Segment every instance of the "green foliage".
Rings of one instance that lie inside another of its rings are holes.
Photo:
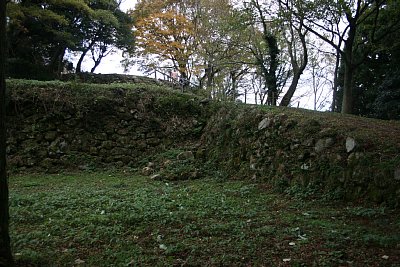
[[[111,96],[112,91],[117,89],[128,90],[127,94],[132,94],[150,92],[156,92],[162,94],[172,94],[168,91],[172,90],[168,87],[163,85],[158,85],[143,83],[136,83],[122,84],[118,83],[106,84],[82,83],[74,81],[69,82],[65,82],[57,80],[49,81],[28,80],[20,79],[8,79],[6,82],[11,92],[13,91],[16,93],[23,93],[24,89],[26,91],[32,90],[30,91],[35,95],[42,93],[40,89],[53,89],[50,91],[64,90],[64,89],[73,91],[71,92],[82,93],[92,91],[92,93],[100,95],[110,93]],[[175,94],[180,94],[179,92],[175,92]]]
[[[103,57],[110,53],[111,46],[115,46],[126,52],[132,52],[134,43],[132,31],[132,20],[130,16],[120,10],[118,1],[113,0],[91,1],[80,1],[72,0],[36,2],[29,0],[13,1],[8,5],[9,22],[8,27],[9,58],[8,65],[8,76],[16,78],[53,79],[59,75],[69,63],[64,58],[67,52],[84,52],[83,57],[90,51],[97,67]]]
[[[98,113],[112,110],[124,103],[129,102],[137,103],[138,100],[143,104],[143,108],[153,110],[153,107],[155,99],[169,98],[186,99],[188,96],[180,96],[180,92],[173,92],[171,88],[165,86],[145,83],[138,83],[122,84],[118,83],[106,84],[100,84],[82,83],[75,81],[68,82],[56,81],[42,81],[30,80],[8,79],[7,84],[14,106],[25,105],[32,105],[31,109],[36,109],[37,107],[44,108],[44,112],[48,115],[56,115],[63,112],[72,111],[76,112],[76,116],[81,117],[91,109],[98,110]],[[174,110],[174,106],[170,106],[165,110],[169,114]],[[188,114],[193,114],[194,107]],[[160,111],[160,114],[164,115],[168,114]],[[24,106],[24,110],[30,109]],[[195,106],[193,103],[188,105]]]
[[[359,216],[369,218],[374,218],[385,215],[385,207],[368,208],[362,207],[356,207],[352,208],[349,208],[347,209],[349,214],[356,216]]]
[[[362,236],[362,242],[366,244],[367,245],[377,245],[386,248],[388,248],[396,246],[400,241],[400,236],[397,232],[393,235],[389,236],[382,236],[378,233],[367,233]]]
[[[162,169],[161,174],[163,178],[163,179],[172,181],[185,180],[197,179],[200,178],[200,169],[198,165],[192,160],[174,160],[169,164],[168,164]]]
[[[89,6],[93,11],[87,16],[83,16],[81,20],[81,26],[79,30],[79,34],[81,38],[77,47],[73,50],[82,52],[76,67],[76,72],[82,72],[81,63],[89,51],[91,53],[91,57],[94,61],[94,65],[90,71],[93,73],[103,58],[112,53],[114,47],[121,49],[124,53],[129,54],[133,52],[134,44],[134,36],[132,31],[133,21],[132,17],[120,10],[120,2],[113,0],[100,0],[96,1],[90,1]]]
[[[378,94],[372,104],[372,109],[373,111],[372,116],[383,119],[400,120],[400,68],[396,71],[392,71],[388,73],[382,83],[378,88]],[[399,61],[395,63],[391,63],[391,69],[393,64],[398,67],[400,63],[400,56]],[[367,106],[371,105],[369,102]]]
[[[399,229],[395,222],[399,220],[399,214],[389,210],[372,217],[367,217],[361,221],[349,210],[361,210],[367,208],[351,206],[347,210],[340,203],[306,202],[274,193],[260,184],[243,181],[218,181],[214,179],[174,182],[154,181],[127,173],[110,173],[92,173],[25,176],[11,177],[10,191],[12,243],[17,262],[37,266],[56,266],[74,265],[79,260],[90,266],[100,266],[138,264],[142,266],[167,266],[185,264],[194,266],[215,265],[221,266],[252,265],[257,266],[282,264],[283,259],[290,258],[294,266],[337,266],[349,261],[365,266],[369,266],[384,263],[388,266],[396,266]],[[389,260],[383,260],[381,255],[389,255]]]
[[[168,150],[167,150],[145,158],[140,161],[139,166],[146,166],[150,161],[152,165],[153,172],[160,175],[160,179],[164,181],[168,181],[189,180],[201,178],[204,171],[200,163],[193,158],[179,159],[179,154],[183,153],[187,151],[182,148],[177,149],[173,148]]]
[[[198,100],[191,95],[187,94],[177,94],[171,91],[172,92],[161,97],[156,99],[156,109],[161,109],[159,110],[164,111],[167,113],[176,113],[176,112],[189,115],[192,114],[197,114],[201,113],[199,104]]]
[[[282,191],[296,198],[305,200],[308,199],[316,198],[316,196],[320,196],[322,192],[320,187],[315,185],[310,185],[306,186],[298,185],[298,184],[290,186],[286,183],[285,187],[278,189],[280,190],[285,189]]]
[[[395,23],[400,13],[400,9],[398,5],[390,1],[387,7],[381,11],[381,15],[378,19],[378,24],[375,18],[370,18],[365,21],[362,26],[358,38],[372,40],[359,48],[359,53],[367,55],[364,63],[360,66],[358,71],[355,76],[357,102],[355,102],[356,114],[365,116],[376,117],[382,119],[400,119],[400,112],[399,108],[400,98],[400,81],[399,76],[400,70],[399,66],[400,60],[400,42],[398,41],[400,36],[400,22]],[[390,31],[386,30],[387,25],[394,25]],[[379,38],[376,36],[383,36]]]

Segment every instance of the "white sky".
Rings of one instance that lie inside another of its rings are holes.
[[[135,0],[122,0],[121,7],[121,9],[125,11],[129,9],[133,9],[133,8],[137,1]]]

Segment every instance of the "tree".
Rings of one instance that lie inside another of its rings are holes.
[[[254,29],[254,36],[252,33],[252,36],[260,38],[262,41],[253,42],[253,46],[250,49],[255,58],[255,64],[260,68],[260,72],[264,77],[265,82],[268,89],[268,96],[267,101],[269,105],[276,105],[278,96],[278,85],[277,74],[279,62],[278,56],[280,51],[279,51],[277,38],[268,26],[268,22],[265,16],[265,12],[262,8],[258,0],[254,0],[250,2],[251,12],[254,12],[262,26],[262,30]],[[255,25],[255,21],[251,22]]]
[[[89,51],[94,64],[90,71],[93,73],[100,63],[103,58],[114,52],[114,47],[118,48],[124,51],[124,52],[133,53],[134,43],[134,36],[131,29],[133,25],[133,20],[131,16],[120,10],[120,2],[113,0],[98,0],[89,2],[89,7],[94,11],[83,17],[80,22],[80,34],[82,37],[77,49],[81,52],[76,68],[77,73],[81,72],[81,66],[84,59]]]
[[[283,57],[281,45],[281,40],[279,24],[276,18],[276,14],[273,16],[270,12],[274,10],[278,10],[276,6],[272,7],[274,3],[270,2],[261,2],[258,0],[252,0],[244,7],[249,14],[248,23],[249,27],[248,38],[249,38],[248,42],[249,46],[247,48],[253,55],[255,60],[254,64],[260,70],[257,73],[261,74],[266,85],[267,91],[267,99],[266,103],[269,105],[276,105],[281,91],[287,80],[289,73]]]
[[[307,30],[304,29],[303,21],[301,19],[298,24],[294,23],[292,10],[296,4],[296,2],[292,0],[280,0],[279,4],[281,20],[282,25],[286,26],[286,33],[284,39],[286,40],[288,52],[292,69],[292,78],[291,83],[287,91],[280,102],[280,106],[289,106],[292,98],[297,88],[300,78],[307,66],[308,62],[308,50],[306,42]]]
[[[311,82],[311,86],[313,98],[313,110],[320,110],[325,107],[329,95],[327,91],[333,89],[333,83],[327,74],[332,73],[332,63],[335,56],[334,54],[328,54],[325,52],[318,49],[310,50],[309,57],[309,73]]]
[[[9,41],[9,74],[14,77],[21,78],[30,78],[51,79],[58,76],[63,70],[66,62],[64,58],[67,52],[77,52],[81,53],[80,59],[77,65],[77,71],[80,72],[82,62],[87,53],[91,52],[94,59],[93,72],[103,58],[112,52],[113,47],[117,47],[129,52],[133,51],[134,41],[132,31],[132,17],[120,10],[120,2],[116,0],[103,0],[87,1],[65,0],[56,1],[48,0],[39,1],[29,0],[13,0],[8,11],[8,15],[10,19],[8,27]]]
[[[195,52],[196,62],[200,68],[199,82],[201,88],[205,89],[210,96],[219,98],[219,100],[234,100],[239,95],[238,90],[238,86],[241,80],[248,70],[247,64],[250,63],[250,54],[245,52],[242,48],[242,43],[245,42],[244,33],[247,27],[241,22],[241,11],[234,9],[229,0],[218,1],[206,0],[200,0],[196,11],[197,23],[196,32],[197,44]]]
[[[136,54],[145,57],[144,68],[156,68],[165,61],[173,65],[168,67],[174,69],[179,72],[182,80],[186,81],[186,86],[191,77],[191,71],[189,67],[190,61],[196,45],[195,40],[195,18],[192,13],[194,4],[189,1],[146,1],[144,0],[137,3],[134,14],[136,18],[136,36],[138,49]]]
[[[375,21],[379,21],[382,11],[389,4],[393,4],[397,1],[374,0],[376,1],[362,0],[344,0],[340,1],[320,0],[315,1],[302,1],[300,7],[301,12],[296,13],[297,18],[305,21],[303,26],[315,35],[323,40],[334,48],[340,54],[344,64],[344,74],[342,108],[342,113],[353,113],[354,101],[354,76],[358,67],[365,61],[365,55],[360,53],[359,48],[368,42],[371,43],[375,42],[391,32],[393,26],[399,23],[399,18],[395,19],[390,24],[383,26],[386,28],[379,33],[376,30],[377,24],[373,25],[372,32],[377,33],[370,36],[372,39],[362,39],[357,37],[360,27],[364,22],[370,18],[375,18]]]
[[[357,115],[373,117],[384,119],[400,119],[400,80],[399,76],[400,72],[400,25],[396,25],[397,28],[393,28],[392,33],[372,44],[361,47],[362,53],[367,55],[363,64],[359,66],[357,73],[355,75],[355,96],[357,100],[354,106],[354,113]],[[382,11],[379,21],[375,21],[375,18],[371,18],[364,23],[360,28],[358,38],[366,39],[370,39],[372,34],[371,30],[374,29],[378,32],[385,29],[386,25],[390,25],[396,19],[400,16],[400,9],[394,5],[389,5]],[[379,24],[376,28],[372,25]]]
[[[82,16],[88,16],[92,11],[84,1],[65,0],[59,1],[55,1],[45,0],[41,2],[30,0],[23,0],[19,1],[11,1],[8,10],[9,24],[8,24],[9,48],[9,74],[14,77],[21,78],[30,78],[51,79],[60,74],[64,66],[64,56],[68,48],[73,50],[79,42],[82,37],[79,33],[80,23]]]
[[[5,123],[6,115],[6,93],[5,72],[6,50],[6,0],[1,0],[0,3],[0,265],[5,267],[14,265],[11,252],[9,232],[9,213],[8,196],[9,198],[8,189],[6,163],[6,127]]]

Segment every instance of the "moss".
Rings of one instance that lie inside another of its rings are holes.
[[[200,104],[193,95],[180,94],[172,92],[168,94],[157,98],[155,103],[156,109],[167,114],[183,112],[183,115],[191,115],[200,113]]]

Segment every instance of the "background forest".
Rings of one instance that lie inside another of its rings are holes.
[[[79,1],[74,0],[44,1],[23,0],[10,2],[8,8],[8,49],[7,77],[53,80],[66,72],[81,72],[83,59],[91,59],[90,71],[94,72],[104,58],[118,50],[123,50],[123,63],[126,69],[137,63],[145,73],[159,72],[169,79],[180,79],[184,87],[195,86],[208,97],[225,101],[234,101],[239,98],[245,102],[267,105],[297,106],[300,98],[306,96],[314,109],[338,111],[385,119],[399,119],[400,86],[399,69],[400,24],[399,1],[394,0],[364,1],[360,0],[332,1],[321,0],[311,1],[284,0],[276,1],[262,0],[240,1],[188,0],[184,1],[138,0],[134,9],[127,12],[121,10],[121,1],[109,0]],[[70,59],[74,56],[78,59],[74,62]]]

